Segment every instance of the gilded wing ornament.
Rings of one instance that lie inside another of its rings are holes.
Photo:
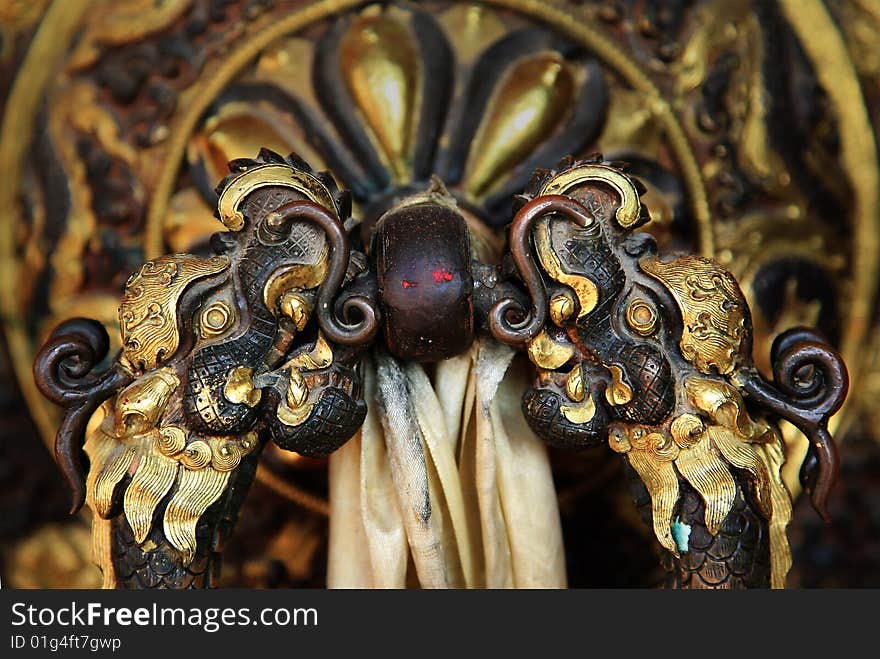
[[[843,405],[849,378],[841,356],[816,332],[800,327],[777,336],[772,349],[773,381],[766,380],[752,360],[752,331],[749,307],[734,277],[714,260],[689,255],[662,258],[651,235],[634,231],[649,221],[636,180],[598,158],[583,162],[563,160],[555,170],[536,172],[510,230],[512,254],[533,301],[529,309],[514,300],[499,301],[490,313],[490,328],[497,339],[524,348],[537,369],[536,381],[523,397],[522,410],[531,429],[551,445],[578,449],[605,443],[624,456],[650,495],[650,518],[657,539],[669,555],[669,581],[675,587],[783,587],[792,561],[785,530],[791,518],[791,500],[780,474],[786,451],[776,422],[783,418],[804,431],[811,443],[800,478],[817,511],[823,516],[830,487],[838,474],[838,458],[826,422]]]
[[[34,365],[37,384],[46,396],[67,410],[56,440],[56,456],[73,494],[73,512],[86,501],[94,513],[93,542],[106,586],[129,588],[185,588],[210,586],[222,539],[229,533],[254,474],[257,459],[266,441],[307,456],[325,456],[354,435],[366,414],[353,344],[364,344],[378,329],[374,302],[362,293],[339,298],[339,288],[361,274],[343,226],[350,204],[328,173],[314,173],[304,162],[263,151],[256,160],[239,160],[219,187],[218,216],[230,231],[215,234],[209,258],[180,253],[151,260],[128,279],[119,308],[122,348],[104,372],[93,371],[109,350],[106,332],[98,322],[79,318],[63,323],[49,336]],[[346,326],[334,316],[336,303],[345,314],[358,309],[360,322]],[[84,441],[90,464],[86,478],[81,451]]]

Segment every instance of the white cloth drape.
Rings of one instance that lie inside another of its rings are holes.
[[[432,381],[422,364],[403,364],[383,353],[365,364],[365,396],[369,409],[362,431],[330,459],[330,498],[331,508],[328,586],[332,588],[472,587],[481,588],[557,588],[566,586],[562,538],[556,496],[546,450],[522,419],[519,402],[528,380],[510,348],[488,340],[477,340],[469,353],[438,363]]]

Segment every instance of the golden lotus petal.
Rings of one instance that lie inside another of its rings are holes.
[[[705,504],[705,522],[710,534],[716,535],[724,519],[730,511],[736,496],[736,485],[727,465],[719,457],[711,445],[708,437],[705,433],[699,440],[688,448],[681,450],[675,462],[677,470],[694,488],[701,496]]]
[[[211,463],[212,457],[212,451],[208,443],[203,440],[195,440],[187,445],[185,449],[178,458],[183,465],[189,469],[196,470],[202,469],[206,467]]]
[[[135,541],[140,544],[145,540],[152,526],[153,514],[157,506],[170,490],[179,468],[178,462],[159,453],[151,451],[147,446],[147,452],[140,452],[137,470],[125,492],[123,506],[125,517],[132,529]]]
[[[679,552],[671,533],[671,524],[673,511],[679,496],[679,482],[672,462],[662,460],[649,451],[639,450],[631,450],[627,454],[630,464],[636,471],[645,485],[651,497],[652,503],[652,518],[655,535],[662,546],[677,556]]]
[[[522,59],[509,70],[498,85],[476,134],[465,169],[465,189],[470,196],[480,198],[507,172],[513,169],[553,133],[565,118],[574,100],[576,81],[570,66],[558,52],[542,52]]]
[[[201,129],[192,135],[186,150],[190,164],[201,163],[205,169],[206,180],[219,181],[229,174],[228,162],[236,158],[251,157],[261,149],[266,148],[280,154],[296,153],[314,167],[319,168],[324,164],[305,138],[301,130],[289,116],[270,105],[232,101],[222,104],[215,112],[207,116]]]
[[[356,106],[383,155],[389,164],[394,178],[401,183],[409,183],[413,128],[420,79],[419,54],[408,31],[394,18],[386,14],[377,14],[369,8],[359,19],[355,21],[341,38],[339,48],[340,65],[347,88]]]
[[[218,500],[225,489],[230,477],[230,472],[211,469],[192,470],[188,469],[180,469],[178,473],[177,488],[165,511],[163,526],[165,535],[169,542],[181,552],[184,565],[189,565],[197,548],[195,532],[197,523],[208,507]]]

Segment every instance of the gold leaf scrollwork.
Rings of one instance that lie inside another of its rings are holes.
[[[153,515],[158,504],[169,492],[175,480],[179,467],[178,462],[148,448],[139,453],[138,467],[124,494],[123,507],[126,519],[130,525],[137,543],[144,542],[152,526]]]
[[[750,346],[745,330],[747,307],[738,285],[731,275],[714,261],[696,256],[681,257],[665,263],[652,256],[641,260],[639,264],[642,270],[659,281],[670,291],[682,315],[683,324],[680,348],[683,356],[701,372],[707,374],[715,372],[724,375],[729,374],[749,357]]]
[[[210,445],[204,440],[198,439],[189,443],[178,458],[183,465],[189,470],[201,470],[208,466],[212,462],[213,454]]]
[[[176,456],[186,448],[186,435],[181,428],[174,426],[167,426],[158,430],[158,434],[156,443],[161,453],[169,457]]]
[[[176,351],[179,344],[178,315],[177,304],[185,289],[196,280],[223,272],[229,267],[230,262],[227,256],[216,256],[205,258],[187,254],[161,256],[144,264],[139,272],[130,277],[119,307],[120,330],[123,348],[123,360],[135,371],[145,371],[155,368]]]

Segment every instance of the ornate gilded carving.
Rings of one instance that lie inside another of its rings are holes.
[[[209,509],[217,511],[205,523],[215,525],[238,508],[254,471],[253,459],[269,437],[284,448],[311,455],[328,454],[352,436],[364,417],[357,374],[351,367],[356,349],[337,360],[327,333],[349,340],[376,333],[370,325],[375,303],[362,291],[339,302],[345,314],[358,307],[372,314],[355,327],[334,317],[339,287],[348,273],[350,249],[335,209],[342,207],[336,191],[302,165],[263,151],[258,161],[240,161],[226,184],[234,189],[228,198],[221,192],[218,205],[247,219],[234,231],[219,235],[212,245],[216,256],[206,258],[183,254],[150,260],[127,283],[120,310],[123,350],[105,373],[91,374],[110,344],[99,323],[78,319],[58,326],[38,359],[39,386],[57,402],[71,404],[58,435],[57,448],[74,491],[74,507],[80,505],[83,485],[79,455],[90,414],[103,403],[103,421],[91,424],[87,446],[90,462],[86,499],[95,513],[94,533],[110,551],[99,552],[107,583],[116,586],[150,586],[165,579],[183,579],[195,561],[210,560],[210,549],[199,545],[195,529]],[[126,563],[131,555],[123,547],[131,541],[163,566],[161,572],[139,571]],[[304,183],[321,185],[329,208],[304,199]],[[279,423],[295,407],[296,424]],[[239,489],[218,507],[214,506],[235,484]],[[271,171],[273,177],[248,174]]]
[[[715,262],[699,257],[687,256],[665,263],[654,257],[642,260],[639,265],[642,270],[661,281],[672,294],[683,316],[684,326],[680,343],[682,354],[702,372],[707,374],[717,372],[723,375],[729,374],[749,357],[751,344],[746,335],[747,312],[744,299],[733,277]]]
[[[655,332],[658,320],[656,309],[648,302],[641,298],[637,298],[628,305],[626,313],[627,322],[637,333],[643,336],[648,336]]]
[[[128,280],[119,308],[119,320],[124,359],[131,369],[137,371],[146,371],[154,368],[173,356],[179,345],[178,312],[178,301],[188,286],[199,280],[225,271],[231,263],[225,255],[217,255],[207,259],[191,255],[176,255],[162,257],[144,264],[141,269]]]
[[[553,279],[562,284],[569,287],[574,291],[578,304],[578,317],[582,318],[594,309],[598,303],[599,292],[595,283],[586,277],[576,275],[565,272],[556,253],[551,245],[550,232],[551,227],[549,219],[541,223],[533,235],[536,249],[542,266]],[[570,313],[567,309],[568,298],[564,296],[556,296],[557,304],[554,320],[558,319],[557,325],[562,325]],[[560,310],[558,304],[564,305]]]
[[[836,456],[827,429],[828,416],[842,405],[848,382],[840,356],[811,331],[794,329],[777,338],[773,351],[774,383],[765,380],[752,365],[750,312],[734,277],[713,260],[689,255],[663,262],[650,235],[631,233],[634,227],[648,223],[634,181],[595,160],[578,163],[564,159],[557,170],[537,172],[526,201],[511,226],[513,256],[532,296],[531,325],[520,324],[525,338],[547,315],[546,291],[537,282],[546,277],[571,287],[580,298],[577,281],[592,282],[591,304],[579,315],[549,314],[572,348],[558,359],[551,358],[557,346],[543,329],[526,342],[530,359],[538,369],[536,384],[523,398],[523,412],[532,429],[552,445],[578,447],[607,440],[613,451],[624,454],[649,493],[655,536],[673,556],[673,578],[682,582],[692,577],[687,531],[695,524],[703,525],[714,542],[727,542],[721,532],[724,521],[746,509],[762,518],[767,531],[761,548],[738,548],[737,560],[758,565],[742,585],[782,587],[792,560],[784,530],[791,518],[791,500],[779,473],[784,447],[774,419],[785,418],[809,432],[814,444],[801,476],[817,509],[824,515],[825,496],[836,471]],[[711,583],[729,583],[741,578],[727,563],[704,560],[696,572]],[[501,341],[515,337],[518,330],[489,325]],[[745,395],[758,404],[761,416],[753,418],[744,404]],[[532,262],[524,235],[532,235],[537,258]],[[809,385],[793,384],[809,368],[813,374]],[[692,493],[702,502],[696,509],[681,502]],[[568,280],[558,277],[564,259]],[[573,361],[575,367],[566,374],[560,369]],[[574,407],[561,401],[584,402]],[[770,559],[760,558],[769,547]]]
[[[322,182],[307,172],[282,165],[266,163],[245,168],[232,179],[224,188],[217,203],[220,220],[232,231],[240,231],[244,226],[244,216],[240,210],[240,205],[247,195],[259,188],[270,186],[292,187],[302,193],[310,200],[336,213],[335,203],[330,192]]]

